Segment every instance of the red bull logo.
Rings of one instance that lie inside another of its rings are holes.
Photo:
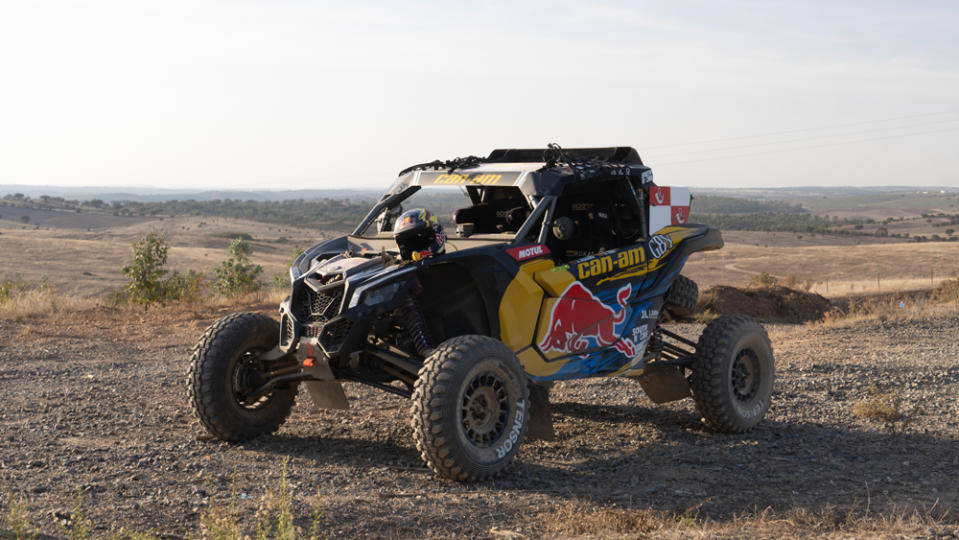
[[[545,353],[550,351],[571,352],[581,351],[591,347],[589,340],[593,339],[597,343],[592,347],[607,347],[615,343],[618,350],[624,354],[631,357],[636,355],[636,347],[629,339],[620,340],[615,326],[624,323],[627,313],[628,301],[633,289],[630,283],[617,290],[616,299],[619,309],[617,310],[605,304],[580,282],[576,281],[571,284],[558,299],[551,314],[548,332],[538,346]]]

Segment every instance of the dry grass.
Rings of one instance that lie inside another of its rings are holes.
[[[848,327],[866,321],[915,321],[932,318],[955,316],[959,311],[959,303],[952,304],[935,302],[923,297],[904,298],[886,297],[859,298],[848,299],[844,308],[837,307],[825,314],[822,320],[811,324],[819,324],[827,326]]]
[[[47,287],[45,288],[31,288],[20,291],[16,291],[5,298],[0,299],[0,320],[22,321],[28,318],[47,317],[65,313],[74,313],[79,311],[96,307],[100,303],[93,299],[76,297],[58,293],[53,288]]]
[[[959,521],[947,511],[936,507],[920,510],[896,510],[885,513],[870,513],[868,495],[865,503],[844,509],[828,505],[818,509],[800,507],[781,512],[768,508],[760,509],[726,520],[698,519],[698,508],[694,507],[679,514],[642,509],[628,509],[615,506],[600,508],[574,503],[541,515],[535,536],[553,538],[757,538],[784,539],[817,537],[822,538],[900,538],[906,536],[936,537],[959,533]]]
[[[757,273],[764,271],[781,282],[793,274],[797,284],[810,283],[810,291],[829,297],[849,294],[902,291],[930,288],[946,279],[955,278],[959,263],[959,242],[907,242],[855,243],[858,239],[804,235],[802,239],[783,233],[769,233],[726,231],[723,236],[727,244],[720,250],[693,254],[682,273],[695,280],[701,289],[720,284],[737,286],[744,283]]]
[[[913,422],[921,412],[919,405],[915,405],[911,410],[905,410],[902,396],[898,391],[882,392],[872,383],[869,387],[869,395],[868,399],[855,404],[853,408],[853,413],[862,418],[873,421],[881,422],[886,430],[891,433],[898,433],[909,429]]]
[[[26,275],[38,268],[48,275],[51,284],[67,294],[93,298],[102,297],[111,290],[121,287],[127,280],[120,270],[132,261],[131,244],[153,229],[167,234],[170,242],[168,270],[184,273],[194,270],[210,275],[218,264],[228,256],[229,234],[242,232],[254,236],[253,262],[263,266],[266,280],[275,274],[286,275],[293,247],[307,247],[324,238],[324,234],[306,230],[272,226],[239,220],[193,218],[177,218],[146,222],[135,226],[89,231],[56,229],[50,230],[25,230],[0,227],[0,276],[22,273]],[[277,242],[280,235],[288,238],[288,242]]]
[[[22,290],[18,290],[4,298],[0,298],[0,321],[22,322],[29,319],[55,319],[65,316],[102,309],[117,311],[120,316],[134,319],[143,318],[156,323],[169,322],[216,312],[225,312],[251,310],[273,311],[286,295],[287,291],[277,291],[270,288],[265,288],[257,292],[231,298],[216,296],[205,296],[194,301],[147,307],[115,301],[121,296],[116,295],[103,299],[80,297],[65,294],[53,287],[33,287]]]
[[[942,303],[953,303],[959,306],[959,279],[952,279],[941,282],[933,291],[931,297],[931,301]]]

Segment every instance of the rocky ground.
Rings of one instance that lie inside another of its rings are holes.
[[[277,434],[237,446],[209,440],[191,415],[184,386],[187,356],[201,331],[224,311],[207,308],[131,312],[98,308],[92,311],[23,322],[0,321],[0,490],[8,506],[12,495],[24,498],[33,527],[48,535],[66,536],[78,489],[95,536],[108,536],[121,530],[151,532],[175,537],[197,535],[200,519],[213,506],[235,502],[242,522],[251,520],[265,492],[279,485],[284,461],[298,525],[307,529],[319,491],[319,528],[326,537],[482,537],[599,536],[636,533],[616,524],[582,528],[600,508],[614,508],[622,515],[651,511],[687,526],[730,523],[768,508],[777,515],[875,516],[880,524],[912,510],[944,517],[919,533],[926,536],[959,534],[959,345],[956,314],[894,320],[769,327],[779,365],[772,411],[757,429],[745,435],[721,435],[704,430],[690,400],[662,406],[652,405],[634,381],[600,379],[556,384],[552,394],[557,441],[528,443],[508,476],[481,484],[459,484],[435,478],[422,464],[411,440],[406,400],[351,383],[346,387],[355,407],[345,412],[313,412],[303,394],[287,424]],[[901,409],[916,416],[896,433],[853,413],[856,404],[870,398],[870,384],[881,392],[898,391]],[[806,536],[830,524],[795,524],[775,536]],[[701,325],[676,325],[684,335],[696,337]]]

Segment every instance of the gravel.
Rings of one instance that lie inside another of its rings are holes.
[[[192,416],[185,395],[186,362],[195,339],[223,310],[131,312],[103,309],[17,323],[0,321],[0,491],[24,497],[35,527],[50,535],[64,536],[79,491],[83,493],[84,511],[100,535],[125,529],[183,536],[195,533],[211,502],[226,503],[234,490],[240,515],[249,520],[266,491],[278,485],[284,461],[299,526],[308,527],[316,494],[321,493],[321,528],[328,537],[380,536],[409,537],[497,536],[490,531],[531,531],[554,517],[559,508],[580,504],[685,513],[694,508],[700,519],[721,521],[769,507],[777,511],[833,507],[879,512],[934,508],[955,511],[959,497],[959,318],[951,316],[834,325],[768,325],[777,359],[777,379],[772,409],[757,429],[740,436],[705,431],[691,400],[654,406],[631,379],[599,379],[557,383],[551,393],[557,441],[527,443],[509,474],[488,482],[460,484],[435,478],[422,463],[412,443],[406,400],[349,382],[345,387],[354,407],[347,411],[313,411],[302,393],[290,419],[275,435],[238,445],[211,440]],[[870,398],[870,384],[883,392],[898,391],[904,411],[918,406],[917,418],[900,433],[888,433],[881,424],[854,415],[854,404]],[[673,328],[694,340],[703,326],[681,323]]]

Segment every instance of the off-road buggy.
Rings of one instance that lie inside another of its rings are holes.
[[[488,157],[437,161],[407,168],[351,234],[314,245],[295,260],[290,270],[292,292],[280,305],[280,320],[249,313],[229,315],[208,328],[193,351],[188,382],[193,407],[202,424],[219,439],[238,441],[275,431],[290,414],[299,382],[307,387],[317,407],[345,408],[349,405],[340,381],[354,381],[409,398],[415,443],[427,465],[438,475],[462,481],[486,478],[505,469],[526,437],[552,437],[548,390],[552,381],[603,376],[635,378],[655,403],[692,397],[707,426],[720,431],[739,432],[755,427],[769,408],[774,372],[773,352],[763,327],[745,316],[724,316],[710,322],[696,343],[666,329],[662,323],[691,314],[697,302],[696,284],[679,273],[693,252],[717,249],[724,245],[718,229],[687,223],[690,196],[685,189],[658,187],[634,148],[624,147],[563,150],[551,144],[546,150],[495,149]],[[463,201],[446,228],[445,252],[413,260],[400,257],[393,230],[402,205],[449,204],[443,189],[433,200],[413,197],[449,185]]]

